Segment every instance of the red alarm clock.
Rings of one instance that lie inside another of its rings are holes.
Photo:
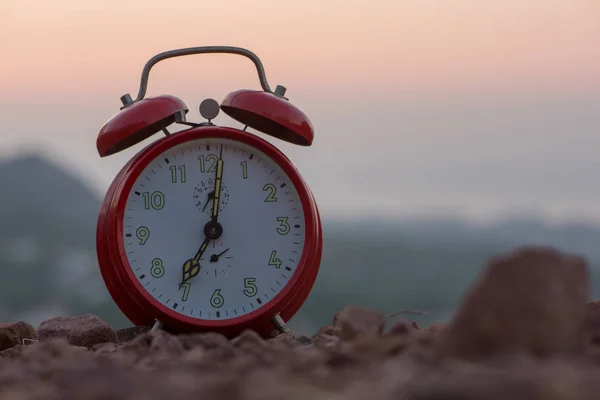
[[[207,46],[168,51],[151,58],[143,69],[139,93],[134,101],[129,94],[120,97],[124,107],[100,129],[96,144],[101,157],[117,153],[161,131],[166,135],[140,151],[122,168],[108,189],[99,214],[97,229],[97,253],[101,273],[110,294],[123,313],[136,325],[150,325],[173,332],[215,331],[231,337],[248,328],[268,337],[276,330],[287,332],[286,323],[299,309],[311,291],[320,266],[322,250],[322,230],[319,212],[311,190],[291,161],[276,146],[245,130],[249,127],[282,140],[303,146],[311,146],[314,135],[313,127],[307,116],[284,97],[286,89],[280,85],[271,92],[261,62],[255,54],[243,48],[224,46]],[[149,72],[154,64],[168,58],[203,53],[231,53],[245,56],[255,63],[262,90],[238,90],[227,95],[220,105],[210,98],[200,103],[200,114],[208,121],[195,124],[186,120],[187,107],[181,99],[168,95],[145,98]],[[244,129],[219,126],[211,123],[221,110],[242,124]],[[180,124],[186,127],[175,133],[166,129],[173,124]]]

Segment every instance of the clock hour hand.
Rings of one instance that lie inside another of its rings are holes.
[[[223,145],[221,145],[219,159],[217,160],[217,164],[215,176],[215,188],[213,198],[213,210],[211,219],[213,223],[216,223],[218,219],[219,207],[220,200],[222,179],[223,169],[223,158],[222,160]]]
[[[179,286],[179,290],[187,281],[199,274],[200,269],[199,260],[205,251],[208,246],[208,244],[212,238],[210,236],[206,236],[205,240],[204,240],[196,254],[194,258],[186,260],[182,267],[182,280]]]

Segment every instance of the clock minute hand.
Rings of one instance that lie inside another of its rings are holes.
[[[223,158],[222,160],[223,144],[221,147],[219,158],[217,161],[217,164],[215,176],[215,187],[213,199],[213,210],[211,218],[212,222],[217,222],[218,218],[220,198],[221,192],[222,181],[223,167]]]

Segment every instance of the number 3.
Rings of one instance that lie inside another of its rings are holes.
[[[290,231],[290,226],[287,221],[288,221],[288,217],[278,217],[276,221],[280,222],[280,227],[277,228],[277,232],[281,235],[287,235]]]

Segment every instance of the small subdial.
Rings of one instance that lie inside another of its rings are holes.
[[[209,178],[202,181],[194,188],[193,197],[194,202],[199,209],[207,214],[212,214],[212,210],[215,192],[215,181],[213,178]],[[229,199],[229,193],[226,185],[221,184],[221,192],[219,204],[219,212],[223,211],[227,206]]]
[[[233,267],[233,262],[234,258],[232,249],[225,245],[224,241],[221,239],[212,242],[206,250],[202,257],[200,259],[200,263],[202,264],[202,268],[205,272],[204,275],[218,277],[226,274],[227,270]]]

